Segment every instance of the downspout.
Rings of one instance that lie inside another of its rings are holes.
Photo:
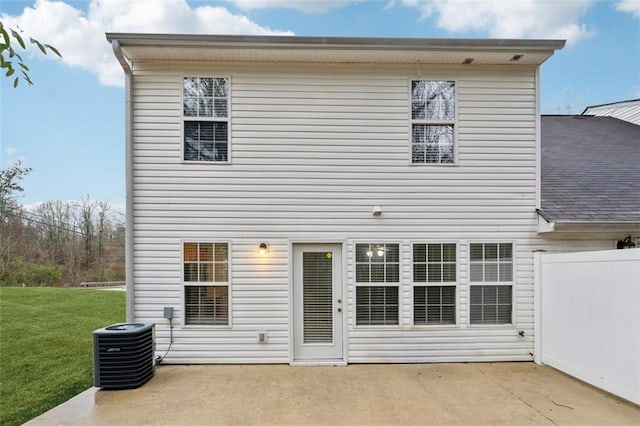
[[[540,70],[541,66],[540,65],[535,68],[535,134],[535,179],[536,203],[535,207],[537,212],[540,212],[541,206],[541,183],[542,165],[541,126],[541,119],[540,96]]]
[[[125,253],[126,307],[126,321],[131,322],[135,321],[134,310],[134,299],[135,295],[134,282],[133,255],[133,153],[132,126],[132,117],[133,113],[132,100],[133,82],[131,66],[124,56],[121,49],[119,40],[112,40],[112,47],[115,55],[122,67],[125,73],[125,164],[126,186],[125,229]]]

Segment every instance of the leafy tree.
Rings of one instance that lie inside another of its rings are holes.
[[[6,169],[0,169],[0,213],[7,207],[11,207],[15,204],[17,193],[25,191],[19,182],[33,169],[27,167],[23,167],[21,161],[17,161]]]
[[[16,30],[4,26],[0,20],[0,68],[6,71],[5,76],[9,78],[13,77],[17,69],[22,75],[22,79],[30,85],[34,84],[29,76],[29,68],[24,62],[22,56],[16,52],[16,42],[23,51],[27,48],[23,37],[21,29]],[[63,57],[56,48],[48,44],[43,43],[29,36],[29,42],[37,46],[44,55],[49,51],[60,57]],[[17,87],[20,77],[14,76],[13,86]]]

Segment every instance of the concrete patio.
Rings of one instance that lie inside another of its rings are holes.
[[[92,388],[31,421],[27,425],[105,425],[262,424],[356,423],[361,424],[438,424],[640,424],[640,408],[550,368],[527,363],[454,364],[380,365],[350,365],[346,367],[294,367],[283,365],[256,366],[158,365],[155,376],[141,388],[123,391],[105,391]]]

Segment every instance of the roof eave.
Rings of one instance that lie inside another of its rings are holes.
[[[116,33],[110,32],[105,34],[108,41],[118,40],[122,46],[133,45],[165,46],[200,45],[210,47],[235,45],[248,47],[265,46],[280,47],[315,47],[322,46],[329,47],[391,49],[461,49],[520,50],[524,49],[548,51],[562,49],[567,41],[556,39],[480,39],[458,38],[398,38],[376,37],[338,37],[251,35],[176,34],[128,33]]]
[[[346,37],[272,36],[236,35],[154,34],[120,33],[106,33],[106,39],[112,43],[119,43],[129,61],[166,60],[181,61],[216,61],[293,62],[359,63],[448,64],[464,64],[469,57],[475,65],[492,64],[523,66],[539,66],[566,43],[562,40],[481,39]]]
[[[557,235],[558,237],[566,235],[575,235],[582,234],[584,238],[596,235],[618,236],[622,234],[627,234],[640,235],[640,221],[600,221],[596,220],[590,221],[566,220],[559,218],[552,218],[547,214],[541,210],[537,210],[538,216],[538,233],[546,236]]]

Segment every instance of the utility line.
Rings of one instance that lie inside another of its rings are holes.
[[[22,211],[10,211],[7,209],[2,212],[2,213],[13,217],[22,219],[27,221],[45,226],[50,227],[69,232],[79,235],[85,235],[80,231],[78,231],[76,227],[71,228],[69,224],[64,223],[65,227],[57,224],[53,224],[46,222],[44,218],[35,214]],[[31,217],[27,217],[26,214],[38,217],[40,219],[35,219]]]

